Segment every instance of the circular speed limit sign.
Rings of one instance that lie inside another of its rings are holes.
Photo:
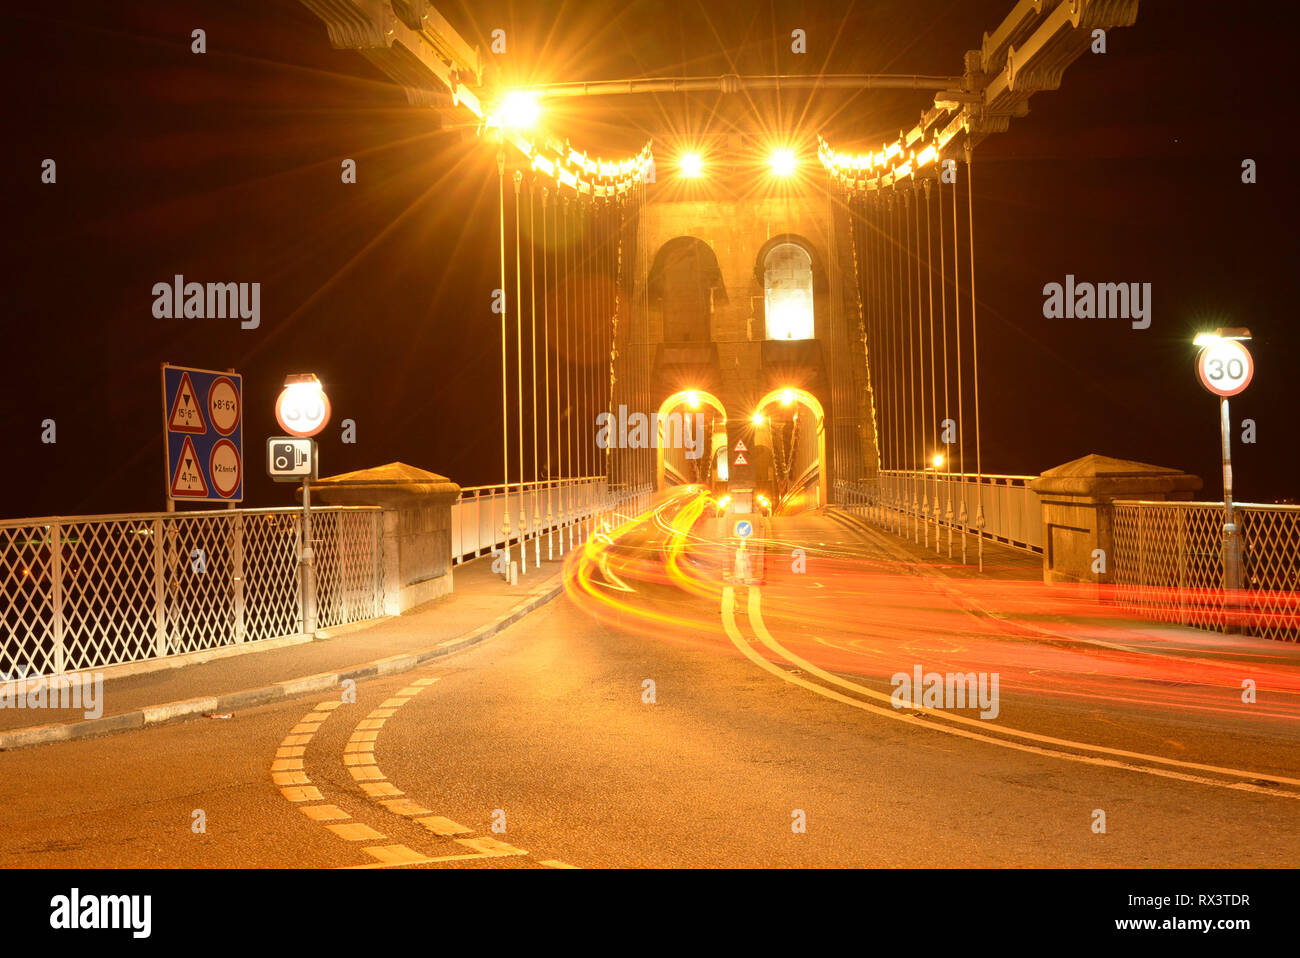
[[[287,434],[297,437],[312,437],[319,433],[329,420],[331,409],[328,397],[317,382],[295,382],[286,386],[278,397],[275,408],[277,422]]]
[[[1254,372],[1252,355],[1240,341],[1224,339],[1203,348],[1197,359],[1197,371],[1201,384],[1210,392],[1222,397],[1233,397],[1245,390],[1250,383]]]

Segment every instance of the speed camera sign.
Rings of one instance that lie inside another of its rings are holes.
[[[1253,377],[1253,357],[1240,341],[1223,339],[1206,346],[1197,357],[1197,370],[1199,379],[1205,389],[1221,397],[1235,396],[1245,390]]]

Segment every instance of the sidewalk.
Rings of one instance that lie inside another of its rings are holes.
[[[996,621],[1006,635],[1063,646],[1087,645],[1116,651],[1181,658],[1214,659],[1245,663],[1267,663],[1300,670],[1300,644],[1245,634],[1231,634],[1147,618],[1073,584],[1046,585],[1042,579],[1042,557],[987,540],[984,544],[984,569],[981,573],[976,562],[978,544],[973,536],[968,539],[968,564],[960,564],[960,538],[954,537],[955,559],[947,559],[946,531],[937,556],[932,538],[928,547],[879,528],[843,510],[829,509],[825,515],[865,535],[876,534],[890,553],[914,574],[925,576],[967,612]]]
[[[374,625],[324,639],[268,649],[251,643],[246,653],[204,663],[117,676],[104,669],[101,717],[86,719],[84,709],[0,708],[0,751],[143,727],[177,719],[225,713],[337,687],[344,680],[398,673],[480,643],[557,596],[562,590],[561,560],[557,559],[521,575],[513,588],[491,572],[489,556],[454,567],[454,593],[403,614],[375,621]]]

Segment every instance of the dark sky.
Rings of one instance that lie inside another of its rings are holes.
[[[313,370],[328,384],[337,421],[355,419],[358,443],[344,446],[335,425],[320,436],[324,475],[400,459],[470,484],[496,482],[499,471],[499,344],[488,298],[496,280],[494,151],[415,107],[359,54],[331,49],[321,21],[292,0],[249,0],[91,3],[71,0],[0,20],[6,88],[4,345],[0,424],[4,516],[139,511],[163,506],[160,361],[244,372],[247,506],[287,504],[291,492],[264,479],[260,437],[277,432],[271,406],[285,373]],[[1297,495],[1296,408],[1296,177],[1290,35],[1275,25],[1277,3],[1143,0],[1136,27],[1112,31],[1105,56],[1085,55],[1067,71],[1062,90],[1035,95],[1031,114],[982,144],[976,156],[975,203],[985,470],[1032,474],[1091,451],[1185,468],[1206,478],[1206,499],[1219,495],[1215,402],[1195,383],[1190,335],[1199,328],[1244,324],[1255,332],[1256,380],[1232,412],[1258,421],[1258,444],[1235,447],[1239,499],[1265,501]],[[1012,4],[971,0],[843,3],[463,2],[442,9],[472,39],[504,27],[510,46],[498,66],[508,78],[559,81],[635,75],[877,71],[951,74]],[[759,126],[801,125],[857,146],[916,122],[924,94],[892,93],[759,102]],[[633,149],[655,130],[699,129],[718,105],[716,96],[588,102],[570,116],[574,141],[611,156]],[[1081,279],[1153,283],[1153,325],[1141,332],[1120,321],[1043,319],[1041,287],[1070,273]],[[154,319],[151,286],[178,273],[199,281],[260,281],[262,327],[243,332],[235,321]],[[788,35],[796,26],[809,31],[809,56],[790,55]],[[358,159],[358,185],[340,185],[339,162]],[[1239,170],[1244,157],[1258,161],[1259,183],[1242,185]],[[58,161],[58,185],[39,183],[43,158]],[[207,30],[208,54],[190,53],[190,30]],[[40,443],[40,422],[57,420],[58,443]]]

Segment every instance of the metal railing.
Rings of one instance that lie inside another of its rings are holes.
[[[544,547],[549,558],[566,551],[589,534],[598,518],[605,517],[617,524],[648,509],[653,486],[611,487],[605,477],[583,477],[514,484],[462,488],[459,500],[451,507],[452,558],[456,564],[505,548],[508,541],[513,551],[527,541],[537,559]]]
[[[1225,591],[1223,571],[1224,503],[1117,500],[1113,503],[1114,542],[1113,569],[1116,603],[1153,619],[1215,630],[1236,626],[1250,634],[1291,641],[1300,641],[1300,506],[1249,504],[1234,504],[1235,519],[1242,537],[1242,590],[1234,596]]]
[[[875,480],[836,483],[837,500],[846,509],[888,530],[941,552],[946,543],[948,556],[953,557],[954,533],[958,533],[957,547],[964,550],[963,532],[1038,555],[1043,551],[1041,505],[1038,495],[1028,487],[1035,476],[882,470]]]
[[[297,634],[303,629],[300,572],[301,509],[242,509],[187,512],[0,520],[0,676],[61,674]],[[381,509],[368,507],[327,507],[312,509],[312,539],[316,557],[317,629],[380,616],[384,611],[383,526]]]

